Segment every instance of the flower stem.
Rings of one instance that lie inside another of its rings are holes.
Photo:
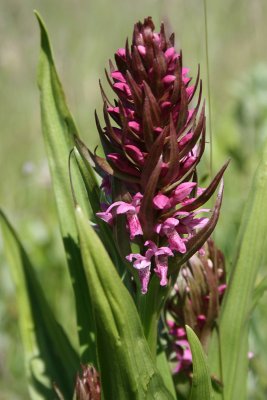
[[[212,177],[213,165],[213,161],[212,157],[213,151],[213,146],[212,125],[211,103],[210,80],[209,59],[208,33],[208,29],[207,12],[207,1],[203,0],[204,12],[205,33],[205,48],[206,60],[207,80],[208,100],[209,120],[209,129],[210,149],[210,174]]]
[[[153,359],[156,360],[157,346],[158,324],[160,313],[164,304],[168,290],[168,288],[164,288],[160,286],[158,278],[155,275],[151,280],[147,294],[139,294],[137,302],[138,309],[144,332],[146,338],[152,354]]]

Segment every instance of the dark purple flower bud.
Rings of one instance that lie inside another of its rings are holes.
[[[166,303],[165,310],[166,323],[169,328],[170,342],[169,350],[171,361],[175,364],[174,373],[183,371],[189,374],[191,371],[192,364],[189,357],[190,349],[186,336],[185,325],[189,325],[196,332],[205,350],[207,347],[209,338],[219,313],[219,309],[226,287],[224,258],[222,252],[216,248],[213,241],[209,239],[200,251],[190,258],[186,264],[181,269],[178,276],[177,281],[169,298]]]
[[[76,381],[75,396],[76,394],[75,400],[101,400],[101,390],[99,374],[98,373],[93,366],[87,365],[82,365],[82,375],[77,377]]]
[[[154,32],[153,20],[149,17],[134,26],[132,43],[118,50],[115,55],[116,66],[110,62],[110,73],[107,78],[116,96],[113,105],[108,99],[101,86],[104,103],[103,113],[106,126],[102,129],[96,114],[96,122],[106,159],[91,153],[97,170],[103,178],[102,186],[111,201],[104,212],[98,212],[98,217],[115,227],[118,214],[125,214],[129,243],[138,240],[141,254],[130,254],[127,258],[139,272],[143,293],[147,292],[147,287],[151,273],[156,273],[159,277],[161,285],[167,285],[168,257],[179,253],[188,259],[192,253],[192,249],[203,244],[207,238],[203,235],[194,242],[193,238],[200,229],[207,226],[207,232],[211,232],[214,228],[217,220],[220,203],[217,207],[216,216],[211,225],[209,216],[205,218],[196,216],[201,212],[200,208],[213,195],[221,179],[226,166],[222,168],[206,189],[198,189],[196,168],[205,149],[205,106],[201,105],[202,85],[198,72],[195,82],[188,76],[189,70],[183,67],[182,54],[177,52],[174,47],[174,36],[166,37],[163,23],[159,33]],[[145,242],[154,243],[159,249],[168,247],[169,251],[157,259],[156,253],[149,258],[149,265],[144,266],[148,254],[144,248]],[[157,267],[161,261],[164,267]],[[114,185],[115,179],[117,183],[115,191]]]

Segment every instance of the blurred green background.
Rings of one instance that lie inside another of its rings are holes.
[[[127,36],[131,37],[133,23],[151,14],[158,29],[160,21],[164,20],[170,33],[175,30],[177,48],[183,48],[184,64],[189,67],[194,77],[200,62],[205,90],[207,94],[204,9],[202,0],[112,0],[85,1],[79,0],[54,1],[50,0],[1,0],[0,27],[0,95],[1,99],[0,116],[1,135],[0,158],[0,204],[18,230],[33,260],[48,297],[55,307],[59,318],[64,326],[71,330],[73,326],[69,309],[73,306],[69,279],[65,271],[65,263],[61,246],[41,131],[38,92],[36,81],[36,69],[39,51],[39,32],[33,13],[34,8],[38,9],[46,22],[53,46],[56,63],[70,107],[80,129],[81,135],[90,148],[94,148],[98,141],[93,115],[95,108],[101,113],[101,99],[98,83],[99,78],[107,89],[104,71],[117,48],[123,46]],[[215,235],[217,243],[224,251],[230,269],[234,244],[242,210],[260,154],[261,145],[267,137],[267,51],[266,47],[267,27],[267,0],[207,0],[209,53],[213,142],[213,168],[214,172],[228,157],[232,160],[225,177],[225,194],[221,217]],[[0,238],[0,400],[28,399],[24,376],[22,350],[18,331],[15,293],[2,250],[2,243]],[[251,351],[255,354],[252,360],[249,381],[250,398],[257,400],[267,399],[267,328],[266,313],[267,299],[263,298],[252,318]],[[209,171],[209,143],[206,158],[202,163],[201,172],[203,176]],[[263,266],[261,275],[265,274]]]

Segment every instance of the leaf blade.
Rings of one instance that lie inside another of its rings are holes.
[[[248,342],[249,314],[251,310],[251,306],[256,277],[260,267],[266,257],[267,235],[267,219],[263,217],[262,212],[266,207],[267,199],[267,146],[265,146],[262,158],[256,172],[244,211],[237,241],[237,255],[229,280],[228,288],[224,298],[220,315],[219,323],[220,341],[214,334],[209,351],[209,361],[212,372],[217,376],[222,375],[221,380],[223,380],[225,398],[230,400],[246,398],[246,382],[248,371]],[[221,394],[216,393],[215,399],[222,399]]]
[[[52,380],[54,380],[67,398],[71,397],[73,392],[75,376],[79,368],[79,358],[62,328],[56,320],[51,309],[46,300],[42,289],[35,275],[34,270],[30,261],[14,230],[3,213],[0,210],[0,223],[4,239],[6,256],[11,270],[16,289],[20,330],[22,338],[24,350],[26,367],[26,371],[29,383],[29,390],[32,399],[54,399],[55,395],[52,385]]]
[[[201,400],[199,399],[212,400],[212,393],[211,380],[207,362],[206,356],[203,351],[201,344],[198,338],[192,329],[188,326],[186,326],[186,331],[192,355],[193,363],[193,376],[192,383],[189,400]]]
[[[63,89],[58,76],[54,62],[50,43],[46,27],[39,14],[35,12],[39,24],[41,36],[41,50],[39,59],[38,74],[38,84],[40,92],[40,99],[43,133],[56,202],[62,237],[74,291],[81,353],[83,360],[95,363],[96,357],[94,350],[94,333],[92,313],[90,303],[90,296],[83,268],[81,256],[78,244],[77,230],[75,222],[73,202],[70,187],[68,171],[68,160],[69,154],[75,145],[74,140],[74,135],[78,135],[76,126],[67,106]],[[84,208],[90,214],[83,184],[76,163],[72,171],[72,177],[75,189],[75,193]]]

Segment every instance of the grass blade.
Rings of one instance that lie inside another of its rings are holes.
[[[0,224],[2,229],[5,246],[5,251],[9,266],[11,270],[16,289],[20,330],[24,348],[27,375],[29,384],[30,397],[35,400],[39,399],[47,400],[55,398],[55,393],[51,386],[54,381],[61,389],[66,398],[71,398],[74,388],[75,376],[79,368],[79,358],[69,341],[62,328],[56,320],[45,298],[30,261],[15,232],[2,212],[0,210]]]
[[[218,341],[215,334],[209,351],[210,368],[212,372],[222,380],[224,385],[224,395],[226,400],[246,399],[246,383],[248,371],[248,340],[249,316],[253,299],[254,288],[257,274],[266,259],[267,235],[267,218],[263,215],[267,202],[267,145],[264,150],[263,156],[255,175],[244,212],[237,242],[237,256],[229,279],[229,283],[223,303],[219,322],[220,342],[221,350],[219,351]],[[224,398],[219,394],[216,394],[216,399]],[[221,361],[219,356],[221,353]]]
[[[165,385],[170,392],[173,396],[175,399],[176,397],[176,393],[172,376],[170,365],[167,358],[166,354],[163,348],[160,344],[158,344],[157,359],[157,367],[163,379]]]

